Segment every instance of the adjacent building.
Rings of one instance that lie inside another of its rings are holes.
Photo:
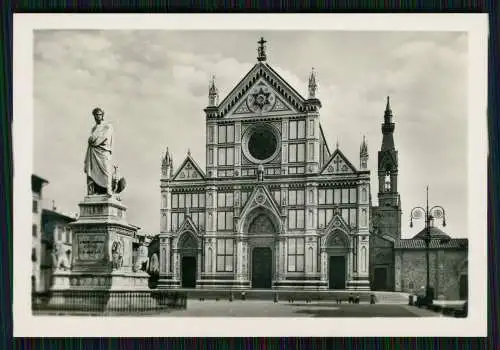
[[[38,291],[42,289],[42,284],[40,281],[40,276],[41,246],[41,231],[42,223],[41,218],[42,214],[43,186],[47,184],[48,181],[34,174],[31,176],[32,198],[32,249],[31,253],[32,269],[31,281],[32,291]]]
[[[40,286],[42,290],[46,290],[50,289],[52,282],[52,273],[55,268],[55,264],[59,265],[58,267],[64,269],[70,269],[72,260],[72,232],[69,223],[73,222],[77,219],[57,211],[54,206],[51,210],[47,209],[42,209],[42,234],[41,245],[40,268]]]

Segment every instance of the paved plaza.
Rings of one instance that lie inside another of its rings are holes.
[[[373,305],[367,304],[337,304],[334,302],[314,302],[310,303],[300,302],[289,303],[285,300],[278,303],[270,301],[255,300],[243,301],[240,300],[231,302],[226,300],[222,301],[208,300],[204,301],[194,300],[189,300],[187,309],[183,310],[173,310],[164,316],[196,317],[442,317],[442,315],[426,310],[407,305],[387,304],[377,304]]]

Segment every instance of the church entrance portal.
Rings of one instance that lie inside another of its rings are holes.
[[[345,289],[346,269],[346,260],[345,256],[330,256],[329,263],[329,289]]]
[[[387,290],[387,268],[383,267],[379,267],[374,269],[374,290],[381,290],[379,291]]]
[[[266,247],[255,247],[252,252],[252,288],[257,289],[268,289],[272,287],[272,252],[270,248]]]
[[[182,287],[185,288],[195,288],[196,284],[196,258],[192,256],[184,256],[182,259],[182,276],[181,274],[182,282]]]

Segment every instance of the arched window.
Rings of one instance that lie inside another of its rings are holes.
[[[367,201],[367,192],[366,188],[363,188],[361,193],[362,201],[365,202]]]
[[[362,220],[362,226],[365,227],[367,226],[367,211],[366,209],[362,209],[361,222]]]
[[[384,182],[384,188],[386,192],[390,192],[391,190],[391,182],[390,171],[386,171]]]

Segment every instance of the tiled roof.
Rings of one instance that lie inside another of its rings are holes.
[[[468,245],[468,239],[459,238],[461,239],[433,239],[430,241],[429,248],[432,249],[467,249]],[[394,247],[396,249],[425,249],[425,241],[422,239],[402,239],[395,242]]]
[[[431,238],[441,239],[442,238],[446,238],[450,239],[451,237],[437,227],[430,227],[430,234]],[[424,229],[414,236],[413,239],[424,239],[427,235],[427,231],[424,227]]]

